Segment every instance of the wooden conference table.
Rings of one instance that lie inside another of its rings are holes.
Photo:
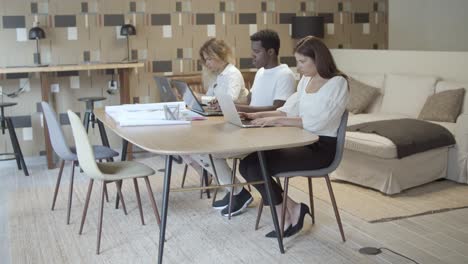
[[[51,93],[49,79],[52,77],[50,73],[73,71],[90,71],[111,69],[115,69],[118,71],[120,84],[120,103],[125,104],[130,103],[130,79],[129,74],[131,70],[144,66],[144,63],[140,62],[132,62],[128,63],[107,63],[59,65],[14,67],[0,68],[0,74],[9,74],[32,73],[39,73],[41,84],[41,100],[50,103],[50,95]],[[48,168],[51,169],[55,168],[55,163],[54,165],[52,147],[49,138],[47,126],[44,126],[45,145]]]
[[[172,165],[172,155],[209,154],[215,155],[230,153],[241,153],[258,152],[262,174],[267,191],[267,198],[270,204],[272,200],[271,192],[272,186],[266,171],[267,166],[264,155],[264,151],[269,150],[308,145],[317,141],[319,137],[300,128],[290,127],[248,128],[241,128],[225,122],[222,118],[216,117],[203,121],[195,121],[190,125],[120,127],[103,109],[96,109],[95,116],[110,129],[125,140],[147,151],[166,156],[163,189],[163,195],[158,257],[158,263],[162,263],[166,229]],[[270,207],[276,232],[280,234],[279,224],[274,205]],[[278,242],[281,253],[284,253],[282,237],[278,235]]]

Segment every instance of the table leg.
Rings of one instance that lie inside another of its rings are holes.
[[[52,169],[55,168],[55,164],[53,158],[53,153],[51,144],[47,127],[45,119],[44,120],[44,129],[45,147],[47,163],[48,169]],[[48,73],[44,72],[40,72],[41,90],[41,97],[42,101],[49,103],[49,90]]]
[[[163,189],[163,195],[162,210],[159,241],[158,262],[160,264],[162,264],[165,239],[166,224],[167,222],[168,203],[170,188],[170,184],[172,165],[172,156],[168,155],[166,158],[165,171]]]
[[[268,202],[270,206],[272,216],[275,229],[277,236],[280,252],[284,254],[283,240],[279,225],[278,219],[275,206],[272,205],[272,186],[270,174],[269,176],[266,169],[267,166],[263,150],[258,152],[259,161],[266,190]]]
[[[119,78],[120,84],[120,103],[123,104],[130,104],[130,73],[132,69],[128,69],[127,68],[123,69],[118,69]],[[127,149],[127,153],[129,154],[127,160],[132,160],[133,158],[132,152],[133,152],[132,144],[130,143],[128,148]]]

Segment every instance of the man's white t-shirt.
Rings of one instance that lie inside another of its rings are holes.
[[[286,101],[295,91],[296,82],[295,79],[294,74],[286,64],[282,64],[270,69],[260,68],[257,72],[251,90],[251,99],[250,106],[262,107],[263,106],[272,106],[275,100],[279,100]]]

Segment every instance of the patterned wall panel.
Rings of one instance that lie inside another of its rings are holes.
[[[0,0],[0,67],[34,64],[35,42],[27,39],[27,31],[37,22],[45,29],[46,37],[39,42],[42,62],[46,64],[67,64],[109,62],[121,62],[127,58],[127,40],[119,34],[122,23],[131,23],[136,26],[137,36],[130,36],[130,59],[145,62],[145,66],[130,77],[133,84],[131,97],[143,102],[159,101],[159,96],[152,77],[156,75],[184,74],[200,71],[198,50],[201,44],[210,37],[222,38],[233,46],[237,66],[243,69],[251,69],[249,36],[260,29],[270,28],[279,32],[282,42],[280,57],[282,62],[294,67],[295,61],[292,52],[295,41],[291,37],[291,16],[322,15],[325,19],[325,33],[324,40],[330,48],[369,48],[384,49],[388,47],[387,0],[179,0],[31,0]],[[0,100],[18,102],[17,106],[8,110],[7,114],[15,117],[22,124],[18,131],[19,139],[26,155],[37,155],[43,150],[42,125],[36,105],[40,100],[40,82],[37,74],[0,76],[1,92],[10,93],[23,87],[24,92],[14,99],[4,96]],[[109,98],[99,105],[117,104],[120,96],[107,94],[108,81],[112,78],[112,71],[60,73],[51,77],[51,84],[59,84],[60,90],[52,95],[52,101],[62,115],[69,109],[82,112],[85,108],[76,98],[100,94]],[[11,148],[7,140],[0,140],[0,149]],[[119,144],[118,138],[111,135],[111,143]],[[97,134],[91,138],[99,143]],[[39,143],[33,144],[34,139]]]

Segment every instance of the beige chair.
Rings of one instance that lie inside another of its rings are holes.
[[[79,117],[73,112],[68,109],[68,115],[72,129],[76,147],[79,164],[86,175],[90,178],[79,234],[82,233],[94,180],[102,181],[102,188],[100,205],[96,253],[99,254],[100,250],[100,245],[102,226],[104,198],[106,190],[106,183],[115,182],[118,193],[122,198],[121,186],[117,182],[126,179],[133,179],[142,224],[144,225],[144,221],[141,203],[137,181],[137,178],[144,178],[146,184],[153,209],[158,225],[160,224],[160,217],[150,184],[148,176],[154,175],[155,171],[146,165],[132,161],[128,161],[104,163],[96,163],[94,153],[89,141],[88,136],[83,126]],[[122,205],[125,211],[125,202],[122,199]]]

